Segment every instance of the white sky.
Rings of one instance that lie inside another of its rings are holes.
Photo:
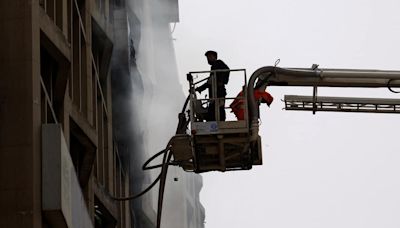
[[[312,95],[311,88],[282,88],[274,87],[269,89],[275,99],[271,109],[261,106],[263,153],[264,165],[248,171],[225,173],[214,172],[203,174],[204,186],[201,193],[201,200],[206,210],[206,228],[230,227],[275,228],[363,228],[382,227],[389,228],[400,227],[400,148],[398,137],[400,119],[397,115],[380,114],[318,113],[283,111],[283,94]],[[203,53],[210,49],[218,51],[219,57],[232,68],[246,68],[249,75],[262,66],[273,65],[277,58],[281,58],[280,67],[309,67],[316,62],[322,68],[350,68],[400,70],[400,0],[337,0],[333,1],[301,0],[284,0],[276,1],[254,0],[243,1],[235,0],[180,1],[180,20],[173,34],[181,80],[185,91],[187,91],[186,73],[195,70],[209,70]],[[319,95],[342,96],[397,97],[384,89],[324,89],[319,91]]]

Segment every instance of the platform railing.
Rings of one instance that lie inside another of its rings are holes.
[[[208,83],[208,81],[211,81],[211,85],[213,94],[208,94],[209,98],[200,98],[198,99],[196,95],[191,96],[191,104],[197,101],[200,101],[205,104],[209,104],[214,105],[215,115],[214,117],[215,121],[220,121],[220,114],[219,107],[223,105],[226,112],[231,109],[227,103],[236,99],[239,99],[243,101],[244,108],[245,112],[245,116],[247,116],[248,105],[247,104],[247,91],[244,89],[242,96],[236,96],[242,91],[234,91],[235,96],[217,97],[217,80],[215,75],[219,72],[243,72],[243,74],[237,75],[230,74],[230,80],[231,82],[233,77],[242,77],[243,79],[242,83],[240,88],[247,88],[247,77],[245,69],[231,69],[227,70],[223,70],[203,71],[195,71],[188,73],[193,76],[193,82],[190,86],[195,90],[200,84],[204,83]],[[229,82],[223,87],[229,87]],[[203,77],[199,79],[199,75],[203,75]],[[208,77],[205,77],[206,74],[208,74]],[[191,119],[194,120],[193,115]]]

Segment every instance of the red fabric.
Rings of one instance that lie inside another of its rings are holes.
[[[244,120],[245,118],[244,113],[245,115],[245,111],[243,105],[244,105],[243,98],[238,98],[243,96],[243,91],[241,91],[237,96],[236,98],[230,105],[231,108],[233,113],[234,113],[238,120]],[[260,101],[262,103],[267,103],[268,107],[273,101],[273,98],[268,92],[256,90],[254,92],[254,96],[256,100]]]
[[[273,101],[273,97],[268,93],[269,92],[263,91],[256,90],[254,93],[254,95],[256,99],[256,100],[260,100],[261,98],[261,103],[267,103],[268,107]]]

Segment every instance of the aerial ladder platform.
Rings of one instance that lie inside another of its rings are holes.
[[[215,98],[216,94],[210,98],[197,98],[196,89],[199,84],[208,79],[196,80],[198,74],[210,74],[212,87],[216,88],[216,77],[217,73],[225,70],[188,72],[187,77],[189,84],[188,110],[184,109],[180,115],[180,123],[176,135],[171,139],[170,148],[174,158],[172,164],[180,166],[186,171],[197,172],[246,170],[251,169],[253,165],[262,165],[262,157],[261,138],[259,134],[259,109],[260,103],[253,94],[257,91],[265,91],[267,87],[274,86],[301,87],[309,87],[313,88],[312,96],[284,95],[284,110],[310,111],[314,113],[319,111],[380,113],[400,113],[400,99],[377,98],[339,97],[318,97],[318,88],[325,87],[350,88],[388,88],[391,92],[398,93],[394,90],[400,87],[400,71],[340,69],[323,69],[314,64],[311,68],[282,68],[275,66],[262,67],[255,71],[247,81],[246,69],[228,70],[232,72],[241,72],[243,81],[242,92],[236,97]],[[238,98],[243,103],[244,119],[224,121],[219,119],[219,108],[222,104],[226,110],[231,108],[225,105]],[[206,121],[203,116],[207,110],[204,106],[215,105],[215,121]]]

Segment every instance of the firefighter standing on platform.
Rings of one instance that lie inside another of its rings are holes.
[[[227,95],[225,87],[229,80],[229,71],[224,72],[212,72],[206,83],[205,83],[197,88],[196,87],[196,91],[201,92],[208,88],[210,99],[219,98],[223,98]],[[220,121],[225,121],[226,117],[225,109],[224,107],[225,103],[225,99],[220,99],[216,100],[213,100],[209,103],[208,112],[206,119],[208,121],[216,121],[215,107],[218,106],[220,115]],[[211,71],[216,70],[229,70],[229,68],[223,61],[218,59],[218,53],[210,50],[205,53],[209,65],[211,65]],[[217,97],[214,97],[212,83],[212,78],[214,75],[216,78],[216,93]]]

